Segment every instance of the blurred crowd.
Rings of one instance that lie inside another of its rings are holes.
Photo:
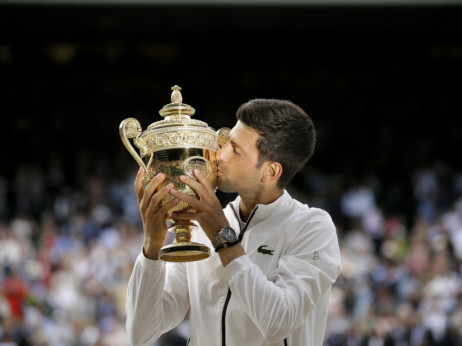
[[[363,183],[342,191],[340,202],[342,214],[350,221],[340,236],[343,270],[341,277],[333,287],[328,325],[326,345],[340,345],[462,345],[462,174],[451,172],[444,165],[438,164],[433,167],[418,169],[408,181],[412,189],[414,210],[408,218],[401,214],[387,212],[387,207],[378,202],[376,185]]]
[[[325,343],[330,346],[345,345],[351,346],[414,345],[462,345],[462,174],[440,163],[418,169],[407,180],[413,205],[405,213],[389,204],[399,205],[399,193],[389,198],[390,187],[384,187],[379,180],[372,177],[346,181],[345,177],[320,173],[313,169],[307,169],[288,190],[296,198],[312,206],[323,208],[330,212],[337,226],[343,261],[343,273],[333,287]],[[87,177],[82,186],[71,188],[57,183],[62,175],[58,166],[49,173],[34,166],[19,168],[11,184],[0,178],[0,345],[129,345],[124,327],[125,290],[134,261],[141,249],[142,233],[133,184],[135,171],[118,180],[96,175]],[[186,322],[157,342],[156,346],[185,345],[188,327]],[[223,204],[229,196],[221,196]]]

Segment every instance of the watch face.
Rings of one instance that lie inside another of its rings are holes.
[[[238,243],[239,241],[234,230],[230,227],[226,226],[221,228],[217,236],[212,240],[212,244],[215,248],[216,251],[220,250],[221,248],[226,247],[232,246]]]
[[[222,234],[226,241],[231,242],[235,241],[237,239],[235,233],[233,229],[229,227],[225,227],[222,229],[223,233]]]

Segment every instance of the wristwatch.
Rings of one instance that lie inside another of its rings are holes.
[[[233,228],[232,228],[228,226],[223,226],[220,230],[216,237],[212,240],[212,244],[215,249],[217,253],[220,249],[230,247],[235,245],[240,242],[239,241]]]

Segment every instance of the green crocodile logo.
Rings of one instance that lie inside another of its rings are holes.
[[[259,253],[270,255],[273,255],[273,251],[275,250],[270,250],[264,249],[268,246],[267,245],[263,245],[259,247],[258,250]]]

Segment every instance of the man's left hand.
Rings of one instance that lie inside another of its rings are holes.
[[[186,176],[181,176],[180,180],[189,186],[195,191],[197,198],[174,189],[170,189],[170,193],[177,198],[186,202],[197,211],[195,212],[176,212],[171,215],[176,219],[197,220],[204,231],[210,240],[214,239],[221,228],[230,225],[224,213],[220,202],[211,184],[206,177],[201,174],[199,170],[195,169],[193,173],[196,180]]]

